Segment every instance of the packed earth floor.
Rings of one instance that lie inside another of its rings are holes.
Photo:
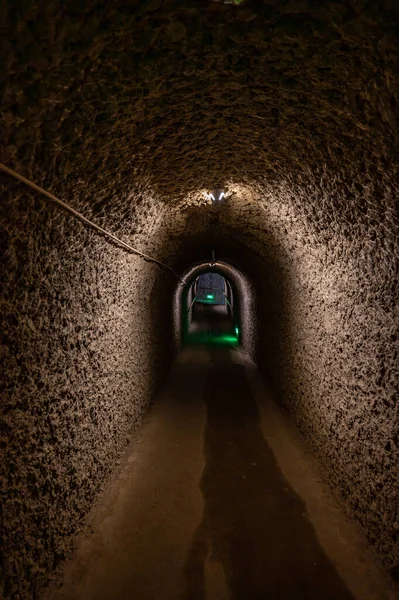
[[[384,600],[399,587],[399,285],[399,0],[4,0],[0,7],[0,364],[0,599],[41,600],[43,596],[90,600],[222,598],[267,600],[345,598]],[[226,303],[211,331],[194,320],[207,310],[192,304],[197,293],[219,278]],[[254,383],[254,363],[268,389]]]
[[[47,600],[152,600],[156,598],[179,600],[300,600],[381,600],[395,597],[389,591],[390,586],[369,555],[359,531],[348,521],[324,484],[316,464],[303,447],[293,427],[277,408],[262,382],[253,363],[239,349],[191,347],[180,353],[163,391],[126,455],[117,473],[92,511],[86,528],[79,538],[75,552],[47,591]]]

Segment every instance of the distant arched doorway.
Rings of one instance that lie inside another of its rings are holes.
[[[173,301],[174,339],[177,351],[188,344],[222,345],[220,346],[241,347],[253,360],[256,355],[256,344],[258,327],[256,307],[256,296],[252,281],[236,266],[225,261],[216,261],[212,264],[207,261],[195,264],[186,270],[181,272],[182,282],[176,286]],[[195,283],[200,275],[207,273],[217,273],[224,278],[226,287],[226,308],[229,312],[231,317],[230,326],[228,333],[215,335],[211,335],[207,332],[195,334],[192,330],[192,318],[193,302],[195,295]]]
[[[187,326],[185,338],[186,343],[238,344],[239,328],[234,312],[234,296],[231,284],[223,275],[214,271],[200,273],[191,284],[188,291],[186,308],[187,312]]]
[[[227,282],[223,276],[218,273],[212,272],[200,274],[197,278],[194,285],[195,297],[195,301],[198,303],[203,303],[211,305],[226,305]]]

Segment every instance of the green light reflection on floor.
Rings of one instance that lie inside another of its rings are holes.
[[[238,345],[238,339],[236,335],[230,334],[223,334],[201,333],[192,333],[187,335],[186,340],[188,344],[196,344],[219,345]]]
[[[199,304],[201,304],[218,305],[220,303],[217,303],[213,300],[201,299],[202,300],[197,300],[195,301]],[[221,305],[223,305],[222,303]]]

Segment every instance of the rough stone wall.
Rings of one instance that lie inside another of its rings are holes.
[[[394,567],[397,530],[394,472],[397,448],[397,298],[398,223],[397,218],[399,135],[399,17],[397,0],[259,0],[247,0],[238,7],[205,0],[120,0],[12,1],[1,12],[1,111],[2,161],[63,197],[98,223],[183,271],[195,262],[208,259],[212,248],[250,276],[262,302],[259,361],[280,397],[320,456],[388,567]],[[8,542],[16,546],[6,551],[8,582],[23,591],[38,585],[62,550],[61,525],[41,531],[31,507],[25,519],[19,489],[28,490],[26,459],[29,450],[39,453],[40,440],[55,439],[42,447],[38,470],[47,462],[58,478],[54,451],[74,432],[80,457],[97,434],[82,397],[104,398],[97,418],[104,426],[97,447],[99,456],[107,456],[98,467],[97,487],[78,483],[87,475],[63,475],[62,486],[45,488],[37,501],[38,508],[70,501],[72,531],[116,457],[128,432],[118,428],[126,409],[132,421],[136,409],[128,398],[137,393],[136,407],[144,407],[155,369],[163,349],[170,339],[166,309],[158,298],[172,297],[172,283],[167,275],[70,224],[61,214],[43,212],[41,202],[13,188],[11,198],[21,197],[13,208],[4,203],[8,235],[5,342],[10,346],[7,386],[23,390],[22,409],[5,409],[6,447],[25,449],[15,459],[15,481],[6,497]],[[51,406],[66,402],[71,392],[77,424],[52,426]],[[221,186],[234,195],[217,212],[205,199],[203,190]],[[49,394],[43,395],[38,385],[48,372],[53,377]],[[129,402],[112,413],[110,394]],[[115,360],[118,366],[105,382],[99,378]],[[151,312],[141,306],[143,289],[151,299]],[[82,330],[73,332],[73,306]],[[48,398],[42,417],[33,411]],[[119,442],[104,433],[120,430]],[[96,457],[94,449],[81,468]]]
[[[13,186],[2,199],[2,222],[5,245],[3,257],[2,340],[2,361],[5,367],[2,395],[1,440],[1,488],[7,493],[2,499],[1,548],[4,598],[36,598],[49,573],[68,552],[72,538],[131,435],[165,371],[170,335],[168,325],[169,307],[158,286],[167,294],[172,279],[155,266],[112,246],[101,237],[58,209],[53,209],[17,186]],[[156,227],[152,224],[147,231],[157,238]]]
[[[359,184],[357,189],[331,183],[333,177],[323,176],[319,185],[296,187],[288,185],[270,188],[266,183],[258,188],[230,185],[231,198],[219,207],[203,210],[194,209],[194,215],[187,215],[187,223],[194,223],[189,232],[196,232],[195,245],[200,248],[216,248],[216,255],[240,266],[244,273],[250,274],[256,288],[259,331],[256,342],[258,362],[282,403],[291,414],[326,468],[330,479],[364,527],[370,542],[396,578],[398,561],[398,503],[399,425],[397,400],[399,387],[398,352],[398,279],[399,233],[396,206],[398,191],[395,179]]]
[[[311,442],[327,468],[331,480],[351,507],[367,531],[369,540],[397,576],[399,523],[398,506],[398,424],[397,401],[399,375],[398,371],[397,316],[392,288],[393,260],[385,265],[376,252],[372,258],[363,254],[364,247],[355,248],[359,257],[350,257],[352,249],[348,244],[346,261],[335,246],[313,258],[309,249],[309,258],[295,266],[287,292],[287,313],[289,317],[284,332],[285,361],[278,366],[284,379],[285,404],[294,415],[300,428]]]
[[[18,167],[44,173],[46,185],[74,188],[87,195],[88,188],[99,207],[115,196],[114,210],[126,199],[126,192],[137,180],[150,180],[156,191],[171,200],[210,185],[221,186],[232,177],[252,183],[267,176],[268,180],[282,182],[288,177],[327,164],[338,177],[343,166],[377,173],[386,171],[398,142],[397,121],[398,93],[398,9],[396,0],[347,0],[322,2],[286,0],[249,1],[238,7],[226,6],[207,0],[129,1],[72,0],[61,7],[57,0],[17,1],[10,3],[4,17],[2,47],[5,68],[2,79],[3,133],[7,145],[3,159]]]
[[[359,231],[345,236],[346,220],[329,229],[330,240],[320,244],[317,230],[308,213],[309,205],[303,204],[302,210],[295,210],[289,192],[268,194],[266,190],[245,207],[239,202],[230,212],[229,225],[236,228],[262,257],[257,279],[261,328],[258,362],[286,408],[290,412],[326,467],[329,477],[364,527],[372,544],[396,578],[398,559],[398,425],[398,290],[397,286],[399,246],[398,230],[394,207],[395,190],[385,187],[386,203],[379,219],[356,219],[352,212],[352,227]],[[334,198],[339,197],[340,189],[335,189]]]

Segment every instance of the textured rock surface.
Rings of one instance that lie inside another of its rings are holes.
[[[3,499],[2,548],[4,553],[5,597],[34,597],[46,579],[46,575],[69,551],[71,539],[99,489],[112,468],[139,420],[167,366],[171,332],[168,306],[163,295],[171,292],[171,278],[154,266],[111,246],[95,233],[85,230],[82,225],[57,210],[45,211],[41,200],[33,199],[23,190],[13,187],[3,207],[9,219],[9,236],[5,255],[6,279],[1,307],[3,319],[3,357],[6,367],[3,383],[1,434],[3,489],[7,490]],[[149,233],[157,237],[157,222],[149,226]]]
[[[326,466],[332,481],[351,507],[388,568],[396,566],[399,526],[397,512],[397,353],[398,189],[399,15],[396,1],[249,0],[237,7],[204,0],[82,1],[13,1],[2,15],[2,161],[48,188],[130,243],[181,270],[209,257],[212,247],[250,276],[258,293],[260,327],[257,343],[259,363]],[[169,274],[114,247],[2,176],[6,188],[2,205],[5,249],[4,348],[7,370],[1,444],[6,464],[3,514],[5,594],[15,598],[35,598],[48,573],[62,557],[74,531],[114,464],[168,363],[171,336],[170,309],[174,282]],[[203,190],[223,186],[231,196],[218,210],[208,206]]]

